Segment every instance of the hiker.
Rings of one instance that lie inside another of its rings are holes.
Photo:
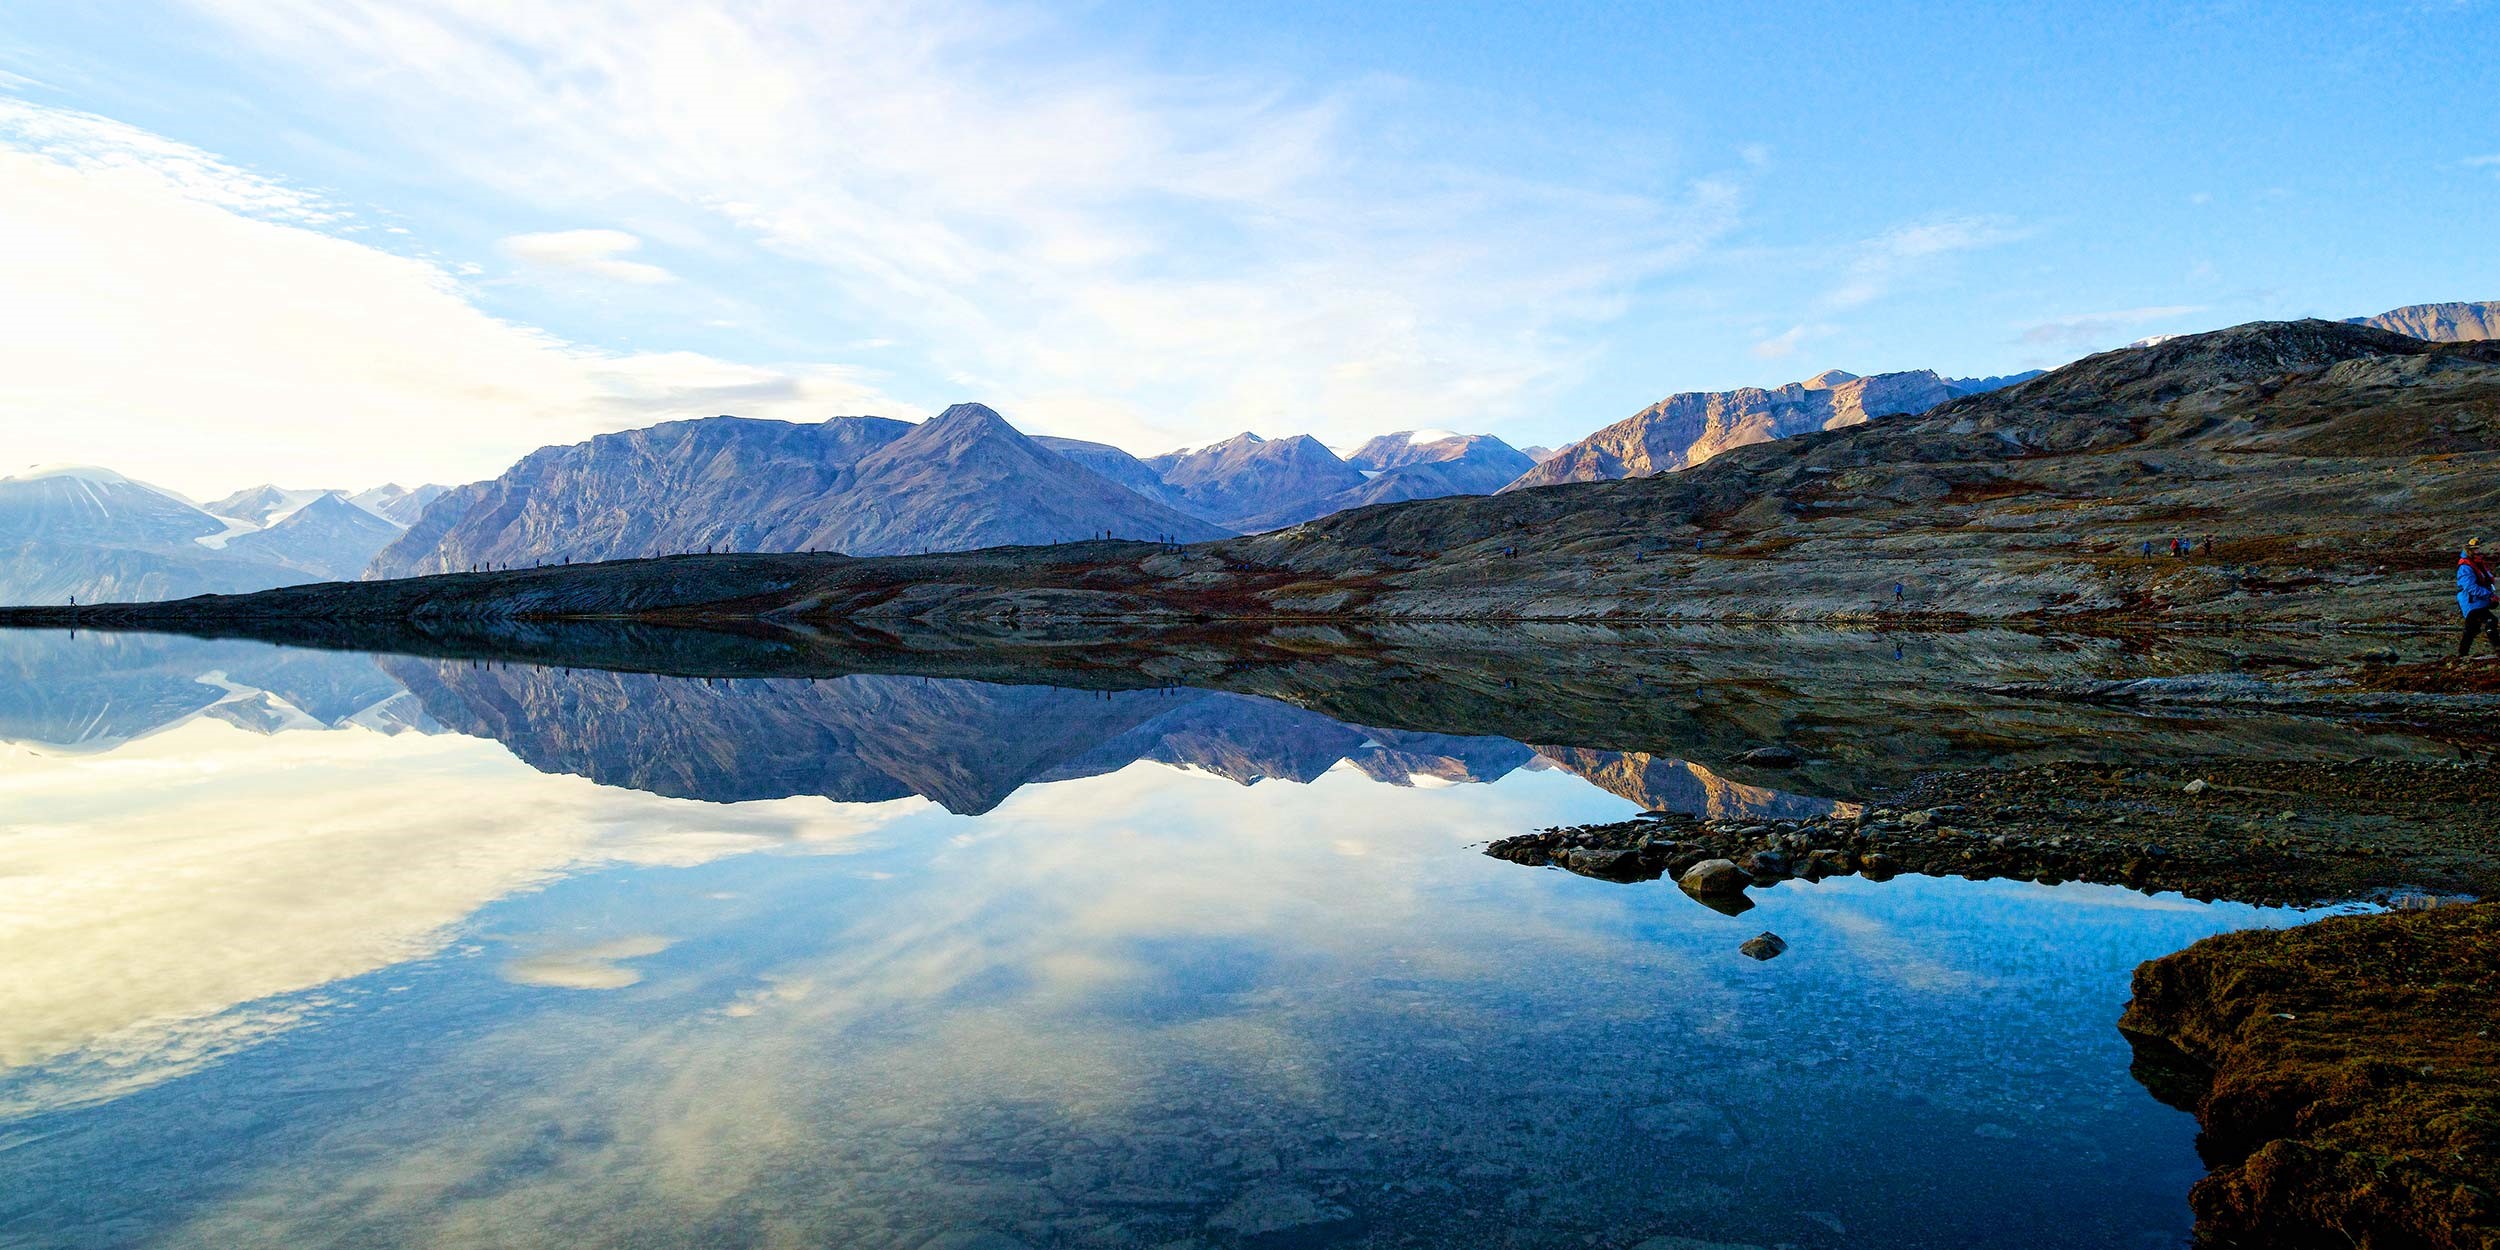
[[[2456,577],[2458,588],[2457,598],[2464,615],[2464,628],[2457,650],[2458,657],[2463,658],[2469,654],[2478,634],[2489,634],[2494,651],[2500,651],[2500,624],[2495,623],[2494,606],[2500,595],[2496,595],[2493,570],[2479,549],[2479,538],[2470,538],[2460,553]]]

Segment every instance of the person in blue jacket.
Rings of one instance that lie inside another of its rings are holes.
[[[2500,651],[2500,623],[2495,623],[2494,610],[2495,602],[2500,602],[2500,593],[2496,593],[2493,570],[2479,549],[2479,538],[2469,539],[2459,556],[2456,577],[2458,588],[2457,599],[2464,616],[2464,627],[2457,653],[2460,658],[2468,655],[2479,633],[2490,637],[2493,650]]]

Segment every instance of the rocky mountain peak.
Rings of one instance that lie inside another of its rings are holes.
[[[1843,428],[1877,418],[1925,411],[1961,396],[1983,392],[2017,379],[1946,380],[1928,369],[1859,376],[1834,368],[1805,381],[1776,387],[1677,393],[1536,463],[1505,489],[1651,475],[1689,468],[1730,450],[1814,431]]]
[[[1008,427],[1006,420],[993,409],[980,403],[966,402],[951,405],[926,424],[932,425],[965,426],[973,428]]]
[[[2500,301],[2447,302],[2404,306],[2373,317],[2347,319],[2349,323],[2374,327],[2429,341],[2449,342],[2500,339]]]

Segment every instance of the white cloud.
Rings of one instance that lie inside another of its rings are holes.
[[[1385,409],[1430,409],[1484,420],[1523,410],[1583,366],[1592,349],[1580,330],[1618,315],[1641,283],[1689,262],[1734,225],[1739,190],[1707,178],[1660,190],[1499,175],[1465,139],[1415,140],[1413,125],[1382,124],[1407,85],[1312,86],[1250,75],[1180,75],[1093,53],[1032,11],[946,1],[856,9],[811,3],[579,5],[469,0],[421,8],[385,0],[199,1],[252,43],[371,115],[422,160],[548,218],[612,217],[628,204],[643,236],[663,217],[693,237],[732,240],[746,263],[820,275],[829,302],[873,312],[873,331],[915,344],[929,377],[948,378],[1034,427],[1170,444],[1282,421],[1324,434],[1372,432]]]
[[[326,233],[349,216],[343,208],[182,145],[98,117],[0,100],[0,263],[14,298],[0,302],[0,438],[20,461],[93,461],[205,497],[278,475],[347,488],[387,480],[463,481],[493,475],[532,448],[659,420],[726,411],[808,419],[864,411],[916,416],[843,367],[815,363],[768,369],[679,352],[603,353],[479,311],[447,268]]]
[[[519,234],[502,239],[500,245],[506,254],[532,265],[574,271],[612,280],[636,284],[656,284],[674,281],[676,276],[660,266],[620,258],[623,254],[639,250],[643,241],[628,232],[609,229],[579,229],[563,231]]]
[[[1781,333],[1755,343],[1750,350],[1755,357],[1767,360],[1785,359],[1794,356],[1806,339],[1825,336],[1832,332],[1833,326],[1798,324]]]
[[[2022,328],[2019,340],[2027,344],[2058,347],[2086,347],[2122,337],[2139,328],[2207,311],[2204,305],[2174,305],[2146,307],[2062,316],[2032,323]]]
[[[1951,254],[1997,246],[2026,237],[2031,232],[1999,218],[1964,216],[1899,227],[1858,246],[1841,285],[1822,298],[1822,307],[1832,311],[1855,309],[1875,302],[1902,284],[1922,276]]]

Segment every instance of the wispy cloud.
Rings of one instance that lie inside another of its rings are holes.
[[[1091,50],[1032,11],[957,0],[855,9],[809,3],[582,7],[543,0],[420,7],[381,0],[199,0],[251,43],[358,106],[447,176],[490,189],[545,217],[585,217],[619,202],[722,247],[733,263],[803,268],[842,307],[876,310],[872,332],[913,343],[932,374],[1014,406],[1019,420],[1107,436],[1172,441],[1289,419],[1316,432],[1372,433],[1383,411],[1427,409],[1483,419],[1519,409],[1580,367],[1592,348],[1587,329],[1616,317],[1644,284],[1703,255],[1737,223],[1743,166],[1631,187],[1595,174],[1579,182],[1510,174],[1471,137],[1403,124],[1402,85],[1303,82],[1246,71],[1178,74]]]
[[[2500,174],[2500,154],[2492,154],[2466,158],[2461,164],[2469,168],[2481,168],[2494,170],[2495,174]]]
[[[383,250],[333,232],[354,220],[344,207],[178,143],[100,117],[0,99],[0,262],[14,292],[40,301],[42,316],[14,318],[0,341],[0,439],[25,460],[99,461],[192,493],[216,494],[271,475],[270,447],[306,449],[288,471],[317,473],[321,485],[350,486],[395,479],[467,480],[495,473],[533,447],[668,418],[725,411],[818,418],[841,411],[915,415],[855,371],[830,364],[748,365],[686,352],[606,352],[486,314],[469,299],[458,274],[433,261]]]
[[[1806,340],[1831,334],[1833,327],[1819,324],[1799,324],[1754,344],[1750,350],[1755,357],[1767,360],[1783,360],[1794,356]]]
[[[1899,227],[1860,244],[1847,264],[1843,282],[1822,299],[1822,306],[1831,312],[1856,309],[1875,302],[1903,284],[1920,279],[1955,254],[1998,246],[2027,237],[2029,230],[2001,217],[1959,216]]]
[[[658,284],[675,281],[675,275],[657,265],[622,258],[642,247],[642,240],[627,232],[609,229],[578,229],[563,231],[517,234],[502,239],[500,246],[507,255],[532,265],[575,272],[633,284]]]
[[[2068,315],[2031,323],[2021,328],[2019,339],[2024,344],[2040,347],[2084,348],[2128,336],[2135,330],[2207,311],[2203,305],[2170,305]]]
[[[38,157],[100,181],[127,179],[167,189],[186,199],[259,219],[301,225],[334,226],[349,221],[352,214],[325,198],[231,164],[201,150],[112,119],[70,109],[47,107],[0,95],[0,147]]]

